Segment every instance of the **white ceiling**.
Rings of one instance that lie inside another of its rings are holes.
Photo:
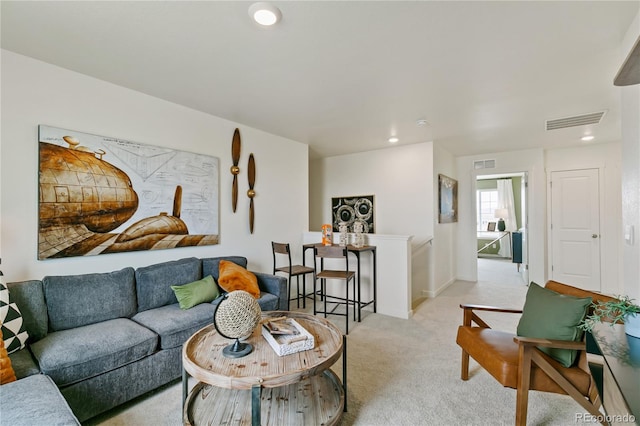
[[[273,1],[282,10],[283,20],[273,28],[262,28],[250,20],[247,10],[251,2],[187,1],[75,1],[5,1],[1,2],[1,34],[2,48],[310,145],[311,158],[324,157],[389,147],[388,136],[397,135],[401,144],[434,141],[456,156],[539,147],[579,146],[582,134],[592,131],[598,144],[620,140],[619,91],[612,81],[627,52],[619,51],[620,42],[639,9],[640,2],[531,2]],[[600,125],[545,131],[545,120],[601,111],[608,110]],[[417,119],[426,119],[430,125],[417,127]]]

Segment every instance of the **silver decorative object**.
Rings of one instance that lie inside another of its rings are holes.
[[[348,224],[345,222],[340,222],[339,225],[339,233],[340,231],[339,240],[339,245],[343,247],[347,246],[348,244]]]
[[[363,232],[364,228],[362,221],[356,220],[353,224],[354,237],[353,240],[353,246],[357,248],[360,248],[364,246],[364,236]]]

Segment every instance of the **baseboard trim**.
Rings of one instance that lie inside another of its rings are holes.
[[[434,291],[430,290],[424,290],[423,289],[422,294],[428,298],[433,298],[437,297],[440,293],[453,284],[453,283],[458,280],[456,278],[452,278],[447,282]]]

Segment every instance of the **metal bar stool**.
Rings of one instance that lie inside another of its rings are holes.
[[[290,310],[290,301],[294,299],[290,295],[291,278],[296,276],[297,282],[297,295],[296,293],[297,308],[300,308],[300,298],[302,295],[303,308],[306,308],[306,275],[316,273],[314,268],[301,265],[293,265],[292,262],[290,248],[290,244],[286,243],[282,243],[272,242],[273,264],[273,272],[274,276],[277,272],[286,273],[288,276],[288,299],[287,310]],[[302,293],[300,293],[300,276],[302,276]],[[284,262],[285,256],[288,263],[284,267]],[[279,260],[282,266],[278,266]]]
[[[316,246],[314,249],[314,264],[316,272],[316,278],[314,281],[314,294],[316,294],[316,284],[319,279],[320,287],[319,293],[323,302],[323,307],[322,311],[317,310],[316,301],[314,297],[314,315],[320,313],[324,314],[325,319],[327,315],[345,316],[345,321],[346,334],[348,334],[349,320],[349,305],[353,305],[354,313],[354,321],[357,321],[357,311],[358,301],[355,300],[356,294],[356,288],[355,271],[349,270],[348,251],[346,247],[336,246]],[[345,297],[327,294],[326,285],[326,280],[339,280],[344,281],[345,287]],[[324,269],[324,263],[325,259],[344,259],[344,269],[339,270],[333,269]],[[349,298],[349,281],[353,282],[353,298]],[[335,311],[340,305],[345,305],[345,313]],[[327,309],[327,302],[329,298],[329,303],[336,304],[329,312]],[[318,260],[320,260],[320,269],[318,273]]]

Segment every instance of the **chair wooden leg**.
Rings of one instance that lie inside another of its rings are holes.
[[[528,393],[530,385],[531,371],[531,354],[532,348],[524,345],[520,345],[519,352],[519,360],[518,364],[520,368],[518,371],[516,408],[516,417],[515,422],[516,426],[526,426],[528,402]]]
[[[469,379],[469,355],[466,351],[462,350],[461,371],[461,379],[465,381]]]
[[[570,396],[592,415],[596,417],[600,416],[601,414],[597,407],[593,403],[593,401],[589,400],[583,396],[581,392],[576,389],[571,383],[556,370],[537,352],[532,352],[532,361],[551,378]]]

